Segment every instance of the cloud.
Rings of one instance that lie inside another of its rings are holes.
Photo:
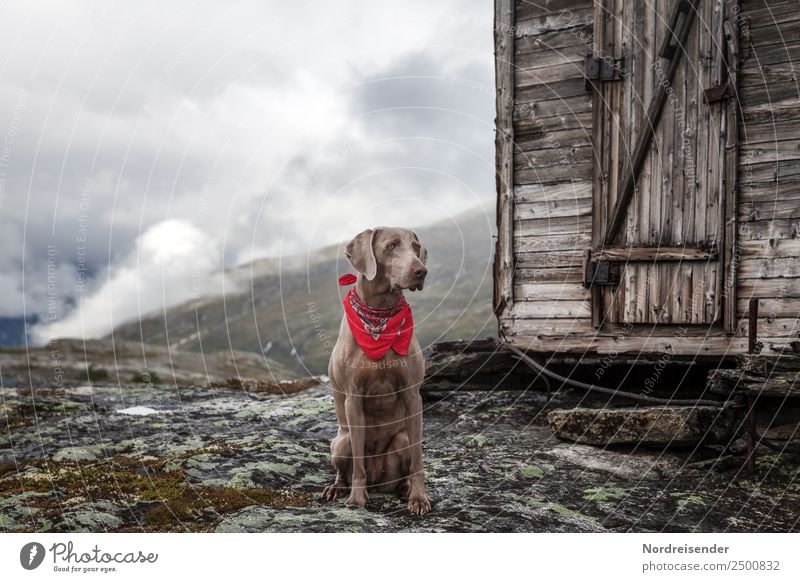
[[[152,292],[149,267],[136,271],[129,263],[157,224],[192,224],[216,244],[220,268],[263,256],[301,252],[341,240],[372,224],[423,225],[494,197],[492,5],[484,0],[410,0],[317,2],[243,1],[233,3],[181,0],[167,4],[47,0],[36,4],[19,0],[6,3],[0,26],[0,50],[7,58],[0,67],[0,140],[14,122],[16,131],[2,179],[0,214],[11,242],[0,258],[0,287],[5,299],[0,315],[46,315],[54,300],[47,286],[47,245],[56,245],[58,329],[75,334],[83,332],[78,322],[110,324],[109,313],[125,312],[109,295],[111,308],[89,292],[75,292],[77,278],[86,276],[86,289],[98,290],[122,278],[148,296],[141,304],[156,308],[185,296]]]
[[[95,338],[108,334],[115,325],[139,318],[165,306],[211,294],[220,294],[223,290],[220,248],[218,242],[188,221],[173,219],[161,222],[151,227],[139,237],[132,252],[126,257],[109,268],[100,279],[103,283],[85,296],[79,294],[75,308],[64,318],[38,324],[33,329],[34,341],[44,342],[57,337],[78,337]],[[225,281],[229,291],[233,282]]]

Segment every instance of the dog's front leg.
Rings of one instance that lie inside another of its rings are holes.
[[[365,426],[364,399],[360,396],[352,394],[347,394],[345,404],[345,411],[351,441],[352,459],[351,493],[345,505],[352,506],[365,507],[367,499],[367,479],[364,460],[365,440]]]
[[[422,400],[417,386],[412,385],[403,390],[403,399],[405,407],[405,419],[409,442],[411,457],[410,465],[408,499],[408,510],[415,514],[421,515],[430,511],[431,507],[426,489],[422,459]]]

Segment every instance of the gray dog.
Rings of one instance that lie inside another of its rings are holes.
[[[407,503],[409,512],[420,515],[430,511],[431,505],[426,490],[422,460],[422,403],[419,390],[424,374],[424,361],[416,335],[411,330],[407,356],[390,349],[377,361],[368,357],[353,335],[346,314],[329,364],[329,376],[334,393],[335,407],[339,425],[338,434],[331,443],[332,463],[336,473],[335,482],[324,489],[323,496],[332,501],[349,491],[348,506],[365,507],[369,489],[385,492],[398,492]],[[406,229],[382,227],[361,232],[346,247],[346,257],[359,273],[355,289],[358,299],[371,308],[390,312],[392,307],[404,303],[403,290],[422,290],[426,275],[427,252],[414,232]]]

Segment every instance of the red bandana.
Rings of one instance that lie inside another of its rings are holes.
[[[387,308],[373,308],[367,305],[357,293],[355,289],[350,289],[345,296],[343,303],[349,326],[357,344],[371,360],[381,360],[390,348],[400,355],[407,355],[413,331],[413,320],[411,308],[402,294],[395,304]],[[353,284],[357,279],[355,275],[347,274],[339,278],[339,284],[343,286]]]

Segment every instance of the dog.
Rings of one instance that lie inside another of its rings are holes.
[[[324,489],[323,497],[330,501],[350,493],[345,505],[364,508],[369,490],[398,493],[412,514],[422,515],[430,511],[431,504],[426,491],[422,455],[422,401],[419,391],[424,375],[425,363],[413,327],[408,332],[406,356],[389,347],[380,360],[371,359],[357,342],[347,316],[347,303],[339,335],[331,356],[328,373],[332,386],[339,429],[331,444],[332,464],[336,472],[335,482]],[[380,227],[359,232],[346,247],[346,257],[358,273],[355,290],[358,299],[371,308],[386,310],[405,302],[403,290],[422,291],[427,273],[427,252],[414,232],[402,228]],[[358,326],[364,323],[352,317]]]

